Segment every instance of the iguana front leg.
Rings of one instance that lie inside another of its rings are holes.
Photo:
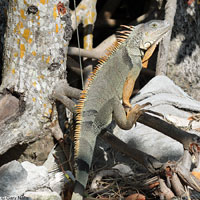
[[[137,104],[126,113],[123,106],[119,100],[118,99],[114,99],[113,102],[113,116],[118,126],[122,129],[127,130],[131,129],[136,122],[137,120],[143,112],[142,108],[150,104],[148,103],[141,105],[139,105]]]
[[[124,84],[123,90],[123,94],[122,98],[124,107],[126,108],[128,108],[126,107],[131,108],[130,99],[131,96],[133,91],[136,79],[135,78],[133,73],[131,72],[129,72],[128,76]]]
[[[131,108],[130,99],[131,96],[135,85],[135,82],[138,76],[134,73],[132,72],[134,71],[130,71],[125,82],[123,89],[123,103],[124,107],[126,107]],[[154,44],[146,51],[144,56],[142,60],[142,66],[143,68],[147,68],[148,63],[149,59],[152,55],[157,45],[155,44],[157,43]],[[137,70],[137,65],[136,68],[132,68],[135,70]]]

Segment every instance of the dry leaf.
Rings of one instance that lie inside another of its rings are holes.
[[[145,196],[141,194],[137,193],[138,194],[133,194],[127,197],[125,200],[146,200]]]

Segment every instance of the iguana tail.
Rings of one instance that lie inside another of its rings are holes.
[[[80,137],[78,141],[79,145],[78,143],[79,150],[78,148],[77,153],[75,150],[76,168],[76,181],[74,191],[72,196],[72,200],[82,200],[84,192],[88,179],[89,170],[90,168],[93,156],[94,149],[96,142],[96,136],[95,131],[96,132],[93,128],[92,122],[86,121],[88,122],[82,122],[81,131]]]

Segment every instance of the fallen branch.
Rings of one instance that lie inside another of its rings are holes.
[[[112,134],[104,131],[100,135],[101,139],[102,138],[108,143],[116,150],[121,152],[127,155],[144,166],[152,173],[158,173],[158,171],[162,168],[163,164],[164,163],[159,162],[156,158],[141,151],[129,146],[125,143]]]
[[[176,128],[175,126],[168,123],[154,116],[150,115],[146,113],[144,113],[139,117],[138,122],[139,122],[160,132],[174,139],[184,145],[184,149],[189,149],[193,143],[196,143],[200,145],[200,139],[197,135],[189,133],[183,130]]]

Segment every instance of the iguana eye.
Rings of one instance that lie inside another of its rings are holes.
[[[154,28],[157,27],[158,24],[156,23],[152,23],[151,26],[152,27]]]

